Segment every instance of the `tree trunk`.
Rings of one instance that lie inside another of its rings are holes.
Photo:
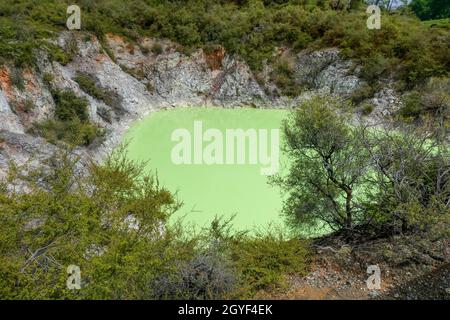
[[[346,218],[345,225],[347,229],[351,229],[352,225],[352,215],[351,208],[352,194],[352,190],[350,189],[346,191]]]

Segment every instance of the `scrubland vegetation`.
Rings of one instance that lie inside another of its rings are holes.
[[[383,12],[383,28],[379,30],[367,30],[366,25],[367,15],[362,1],[352,1],[346,6],[336,6],[333,1],[302,0],[280,1],[215,1],[207,0],[173,1],[135,0],[125,3],[118,0],[76,1],[82,8],[82,30],[92,32],[102,39],[107,32],[117,33],[135,41],[142,36],[168,38],[180,44],[186,52],[208,45],[223,45],[229,53],[239,54],[257,71],[265,60],[272,60],[275,46],[287,46],[297,51],[302,49],[335,46],[340,47],[346,56],[361,62],[364,67],[363,73],[368,80],[377,80],[381,75],[393,72],[404,87],[411,86],[429,76],[442,76],[448,74],[448,30],[423,26],[417,18],[406,10],[391,13]],[[43,47],[53,52],[52,56],[64,62],[70,61],[70,51],[66,58],[46,41],[65,26],[67,5],[66,1],[46,0],[37,2],[4,0],[0,6],[0,47],[3,60],[12,60],[18,66],[33,64],[33,49]]]
[[[258,0],[232,1],[195,0],[181,1],[132,0],[125,3],[119,0],[81,0],[75,1],[82,9],[82,31],[93,33],[103,42],[107,32],[124,36],[132,43],[143,37],[167,38],[178,44],[180,51],[188,54],[196,49],[223,46],[229,54],[238,54],[248,63],[257,76],[265,62],[273,67],[272,79],[284,95],[293,96],[299,94],[301,88],[293,83],[293,73],[288,64],[281,62],[274,53],[276,48],[287,47],[295,53],[305,49],[317,49],[334,46],[340,48],[343,56],[351,59],[361,66],[359,74],[368,83],[354,94],[353,101],[358,102],[370,97],[379,89],[382,82],[393,79],[395,88],[401,92],[415,91],[424,92],[429,77],[447,78],[450,69],[449,60],[450,31],[447,24],[435,24],[431,26],[423,23],[415,16],[411,9],[422,18],[444,18],[449,6],[436,0],[415,1],[408,7],[389,12],[384,10],[382,14],[382,29],[370,31],[366,26],[367,15],[365,11],[367,4],[360,0],[339,2],[331,0],[306,0],[262,1]],[[26,0],[4,0],[0,5],[0,64],[13,64],[18,71],[34,64],[37,50],[46,50],[50,58],[64,64],[70,62],[77,49],[75,43],[69,43],[63,50],[49,40],[56,36],[57,32],[65,29],[67,1],[47,0],[37,2]],[[157,45],[152,51],[158,55],[161,50]],[[425,108],[412,112],[416,115],[423,112]],[[421,15],[421,11],[428,12],[426,16]],[[411,110],[405,110],[409,117]],[[97,91],[102,97],[106,96]]]
[[[307,269],[308,252],[306,241],[288,237],[275,230],[256,234],[232,233],[230,222],[216,219],[209,229],[196,233],[176,223],[168,224],[169,217],[180,207],[180,202],[168,191],[159,185],[156,177],[143,175],[144,165],[127,160],[126,154],[120,149],[101,164],[89,163],[89,176],[81,176],[76,164],[77,158],[68,150],[57,154],[41,167],[34,169],[12,166],[7,181],[2,182],[0,192],[0,275],[1,280],[0,297],[6,299],[152,299],[172,298],[206,299],[250,297],[260,289],[282,286],[285,273],[303,274]],[[82,271],[82,290],[67,290],[67,265],[78,265]],[[26,194],[15,192],[12,186],[20,181],[30,188]]]
[[[77,97],[71,90],[52,90],[52,94],[56,105],[55,112],[55,119],[47,120],[43,122],[35,123],[29,133],[37,134],[45,138],[50,142],[55,144],[62,141],[70,145],[77,146],[77,145],[88,146],[97,138],[103,136],[103,130],[94,124],[90,123],[88,111],[88,103],[87,99]]]
[[[222,46],[231,54],[238,54],[258,74],[265,63],[274,66],[272,80],[290,96],[299,94],[289,65],[275,58],[275,48],[284,46],[296,52],[334,46],[340,48],[343,55],[361,66],[360,76],[368,83],[352,95],[352,102],[358,103],[371,96],[385,79],[394,79],[395,89],[404,94],[404,104],[397,114],[400,124],[388,129],[374,129],[350,123],[345,111],[352,108],[349,103],[327,97],[316,97],[295,109],[284,125],[285,150],[293,162],[287,174],[273,179],[288,196],[283,212],[291,231],[289,235],[273,230],[257,233],[235,233],[231,227],[232,221],[215,220],[210,228],[196,234],[181,224],[169,224],[169,218],[182,205],[174,195],[159,185],[157,177],[144,175],[144,164],[128,161],[123,149],[115,152],[103,163],[87,163],[86,174],[80,174],[80,163],[72,151],[75,146],[87,146],[105,133],[89,120],[88,101],[72,92],[53,89],[51,75],[44,76],[55,101],[55,118],[34,125],[31,132],[63,146],[62,151],[37,168],[10,164],[7,179],[0,184],[0,299],[188,299],[251,298],[260,290],[283,287],[286,274],[306,274],[309,260],[308,242],[298,237],[298,229],[323,223],[351,238],[360,235],[384,237],[396,234],[429,232],[448,233],[450,192],[448,139],[450,100],[450,33],[445,22],[438,26],[422,23],[408,8],[392,12],[383,12],[382,29],[367,30],[365,8],[362,1],[350,1],[346,7],[327,0],[233,1],[192,0],[186,1],[134,0],[95,0],[61,1],[1,0],[0,5],[0,64],[11,66],[13,86],[22,87],[21,70],[35,65],[37,52],[44,49],[52,60],[65,64],[70,62],[77,49],[72,42],[62,49],[51,42],[65,26],[67,4],[78,3],[82,9],[82,31],[94,34],[103,42],[107,33],[120,34],[135,43],[141,37],[167,38],[179,44],[179,50],[187,54],[198,48]],[[79,73],[75,79],[83,91],[114,109],[119,107],[114,97],[89,75]],[[67,290],[67,265],[79,265],[82,271],[82,290]],[[26,185],[28,192],[22,193],[13,189],[18,183]],[[156,45],[150,51],[161,55],[162,48]],[[370,106],[364,106],[364,112],[370,113]]]
[[[292,112],[291,116],[284,123],[286,142],[285,151],[293,161],[288,174],[274,178],[273,182],[282,186],[289,197],[285,202],[284,213],[287,218],[288,224],[295,228],[325,222],[332,230],[345,232],[351,237],[360,234],[371,234],[377,237],[399,233],[427,231],[436,226],[441,226],[441,232],[447,232],[450,213],[449,203],[450,193],[450,182],[449,173],[450,167],[449,146],[445,131],[435,124],[425,127],[401,125],[390,129],[371,128],[365,125],[351,125],[348,117],[342,113],[344,103],[327,97],[315,97]],[[450,100],[446,99],[446,109]]]

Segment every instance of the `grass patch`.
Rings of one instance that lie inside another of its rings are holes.
[[[445,19],[440,19],[424,21],[421,23],[425,26],[430,27],[440,27],[450,29],[450,18],[443,18]]]

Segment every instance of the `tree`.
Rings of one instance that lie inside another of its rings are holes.
[[[176,234],[164,223],[178,207],[178,203],[170,193],[159,186],[155,177],[142,175],[142,165],[129,161],[123,153],[115,153],[102,164],[91,163],[88,167],[88,176],[80,175],[80,163],[72,154],[64,152],[49,159],[48,166],[29,171],[25,177],[21,177],[22,168],[12,169],[10,179],[0,190],[0,276],[2,280],[0,295],[1,299],[150,299],[153,295],[150,284],[160,274],[174,269],[175,263],[192,256],[193,248],[189,242],[178,241]],[[68,265],[80,266],[82,290],[69,290],[66,286]],[[19,181],[26,183],[29,191],[25,193],[16,192],[10,188]]]
[[[421,128],[409,125],[402,125],[395,128],[365,128],[362,140],[367,151],[370,155],[371,174],[367,176],[367,182],[374,187],[366,191],[367,204],[366,211],[372,211],[372,215],[377,217],[377,222],[383,225],[383,232],[387,233],[426,229],[435,224],[450,219],[450,181],[449,177],[450,169],[450,161],[448,155],[448,146],[434,134],[434,128],[430,127]]]
[[[290,159],[290,166],[288,172],[273,179],[288,195],[283,210],[291,226],[298,227],[325,222],[334,230],[344,230],[351,236],[357,231],[378,236],[401,232],[425,230],[443,223],[450,221],[450,164],[448,140],[442,138],[442,130],[429,125],[422,127],[415,125],[398,125],[394,128],[386,123],[373,127],[362,124],[350,124],[349,118],[344,115],[344,103],[329,97],[315,97],[296,108],[284,123],[285,143],[285,151]],[[440,97],[433,100],[440,107],[444,100]]]
[[[296,238],[287,238],[280,232],[261,232],[251,235],[244,231],[234,232],[230,220],[215,219],[209,228],[196,231],[179,223],[167,223],[170,216],[180,206],[172,194],[159,186],[156,177],[144,174],[143,164],[129,160],[123,150],[119,148],[101,164],[82,161],[71,151],[58,152],[42,164],[17,166],[11,162],[8,177],[0,182],[0,299],[198,299],[251,298],[258,290],[283,284],[285,273],[306,273],[308,257],[307,242]],[[66,286],[69,275],[66,268],[70,265],[79,266],[81,273],[81,290],[71,290]]]
[[[430,20],[435,19],[450,18],[450,2],[446,0],[412,0],[410,6],[414,13],[422,20]]]
[[[283,210],[289,221],[295,225],[309,224],[313,225],[320,221],[325,221],[333,230],[344,229],[349,231],[357,224],[365,220],[361,202],[357,195],[359,190],[365,189],[365,177],[368,165],[368,155],[358,137],[360,133],[358,128],[348,125],[348,117],[336,111],[342,109],[343,103],[328,97],[314,97],[297,108],[284,123],[285,143],[285,151],[290,157],[291,163],[289,171],[286,176],[278,176],[272,181],[281,186],[289,195]]]

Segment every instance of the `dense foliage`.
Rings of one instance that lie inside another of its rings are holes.
[[[176,223],[168,223],[171,216],[180,206],[180,202],[169,192],[160,186],[156,177],[143,175],[144,165],[127,160],[121,148],[101,164],[89,163],[85,175],[77,157],[70,152],[60,152],[39,167],[17,166],[11,163],[8,178],[0,184],[0,299],[139,299],[182,298],[201,299],[249,297],[259,290],[283,284],[283,274],[295,272],[302,273],[307,269],[307,254],[305,241],[283,237],[275,233],[253,234],[235,234],[230,231],[230,224],[216,219],[209,230],[204,230],[199,234]],[[65,284],[69,276],[66,269],[70,265],[79,266],[81,271],[81,290],[69,290]],[[18,185],[28,187],[27,194],[15,190]]]
[[[449,33],[444,29],[425,27],[414,17],[406,13],[383,13],[381,30],[369,30],[366,26],[367,15],[361,1],[352,1],[350,6],[338,7],[333,1],[323,0],[262,1],[258,0],[240,1],[195,0],[183,1],[136,0],[124,2],[119,0],[78,0],[82,10],[82,30],[93,32],[101,38],[108,32],[124,35],[133,41],[143,36],[168,38],[180,44],[186,52],[199,47],[213,45],[222,45],[231,53],[239,54],[256,70],[260,69],[264,60],[272,60],[276,46],[287,46],[297,51],[302,49],[335,46],[342,48],[345,55],[362,63],[364,67],[363,74],[368,80],[375,80],[391,72],[401,81],[401,86],[411,86],[429,76],[447,75],[449,69]],[[33,63],[33,48],[47,48],[55,59],[67,62],[71,54],[65,56],[53,45],[44,40],[65,26],[67,1],[46,0],[37,2],[28,0],[4,0],[0,5],[0,48],[3,60],[12,60],[19,66]]]
[[[339,47],[343,55],[360,64],[360,74],[367,84],[353,94],[352,100],[357,103],[372,95],[384,79],[394,78],[397,90],[406,91],[403,107],[396,113],[400,119],[427,127],[423,129],[405,127],[389,130],[351,126],[340,101],[317,97],[299,107],[285,123],[286,151],[293,161],[288,174],[273,181],[283,186],[289,197],[283,210],[293,228],[325,222],[333,229],[352,232],[361,227],[388,233],[426,229],[448,220],[450,194],[448,132],[449,109],[450,32],[445,28],[427,26],[406,10],[383,13],[381,30],[369,30],[366,26],[367,15],[361,1],[342,2],[327,0],[186,0],[80,0],[76,1],[44,0],[1,0],[0,5],[0,65],[6,64],[10,67],[13,86],[23,90],[22,69],[33,66],[38,50],[45,50],[51,59],[63,64],[69,63],[78,49],[75,43],[68,43],[62,49],[51,41],[65,27],[67,5],[77,3],[82,8],[82,31],[93,33],[103,42],[107,33],[119,34],[136,43],[144,36],[170,39],[179,44],[179,50],[187,54],[198,48],[224,47],[230,53],[240,55],[258,75],[266,61],[273,66],[272,80],[289,95],[297,95],[300,89],[293,80],[293,71],[288,62],[276,57],[276,48],[285,47],[296,51],[334,46]],[[143,165],[128,161],[125,154],[115,153],[103,164],[91,163],[82,168],[70,152],[53,156],[40,168],[17,167],[11,162],[8,177],[0,186],[0,298],[87,299],[124,299],[183,298],[198,299],[251,297],[259,290],[282,285],[284,276],[290,273],[302,274],[306,271],[308,258],[305,241],[275,233],[233,234],[219,219],[199,235],[167,222],[180,205],[172,194],[160,186],[155,176],[143,176]],[[55,143],[63,141],[70,145],[89,145],[103,132],[89,121],[87,100],[70,91],[53,90],[51,76],[44,76],[55,101],[55,118],[35,125],[31,131]],[[79,73],[75,79],[83,91],[108,105],[115,112],[120,112],[120,101],[89,74]],[[410,5],[421,19],[446,17],[446,2],[419,0]],[[82,272],[82,290],[67,290],[67,265],[79,265]],[[16,192],[14,186],[25,183],[28,193]],[[161,54],[162,47],[156,45],[151,49],[154,54]],[[433,121],[427,122],[429,113],[433,115]],[[441,11],[434,10],[441,3]]]
[[[52,143],[56,143],[62,141],[71,145],[79,145],[88,146],[97,138],[103,136],[103,130],[96,125],[90,122],[88,110],[88,103],[87,99],[77,97],[74,92],[67,90],[52,90],[53,99],[55,102],[55,118],[41,122],[35,123],[30,132],[42,136]]]
[[[450,2],[443,0],[412,0],[410,6],[414,13],[422,20],[424,20],[450,18]]]
[[[357,229],[376,229],[378,233],[407,232],[413,230],[424,230],[435,224],[448,222],[450,215],[449,199],[450,195],[449,158],[449,147],[445,131],[448,127],[448,121],[444,124],[446,128],[438,128],[434,125],[423,128],[406,126],[390,129],[377,127],[373,128],[362,125],[350,125],[349,119],[343,111],[342,103],[327,97],[316,97],[298,107],[284,124],[286,143],[285,149],[292,160],[288,174],[273,179],[275,183],[281,185],[289,196],[285,203],[284,212],[291,226],[298,227],[325,222],[332,230],[344,230],[351,234]]]

